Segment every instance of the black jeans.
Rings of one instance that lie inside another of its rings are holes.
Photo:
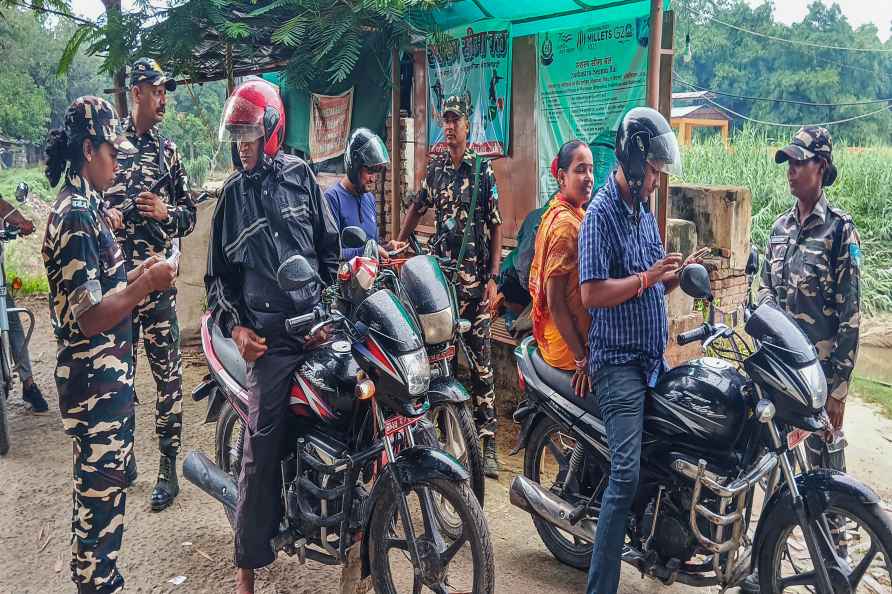
[[[301,350],[296,341],[281,339],[268,339],[269,350],[252,364],[248,363],[248,387],[250,392],[249,413],[249,425],[246,429],[244,451],[239,482],[235,525],[235,565],[240,568],[259,568],[272,563],[277,555],[269,542],[277,533],[282,514],[280,462],[286,445],[289,394]]]

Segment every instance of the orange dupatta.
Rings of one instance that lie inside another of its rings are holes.
[[[543,217],[536,235],[534,256],[530,271],[529,288],[532,299],[532,311],[533,333],[543,358],[549,365],[567,370],[575,370],[575,359],[551,318],[546,293],[547,282],[549,278],[569,275],[565,297],[576,326],[580,329],[583,337],[586,341],[591,317],[582,305],[578,269],[578,237],[585,210],[574,207],[559,192],[553,199]]]

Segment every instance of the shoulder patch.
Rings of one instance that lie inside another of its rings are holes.
[[[72,209],[89,209],[89,201],[87,198],[80,196],[75,196],[71,198],[71,205]]]

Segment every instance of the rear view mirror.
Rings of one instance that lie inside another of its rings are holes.
[[[341,242],[343,247],[350,248],[362,248],[366,243],[368,238],[366,233],[362,228],[355,226],[349,226],[344,228],[341,235]]]
[[[30,189],[27,183],[23,182],[19,182],[16,188],[15,193],[15,197],[18,202],[22,202],[26,200],[30,192]]]
[[[680,286],[686,294],[697,299],[706,299],[710,301],[714,298],[711,292],[709,274],[705,267],[700,264],[689,264],[683,268],[680,277]]]
[[[304,256],[298,254],[287,258],[279,267],[277,271],[277,281],[281,289],[285,291],[292,291],[300,289],[315,281],[321,284],[321,279],[309,263]]]
[[[750,276],[754,275],[758,271],[759,265],[759,254],[757,249],[752,245],[751,248],[747,263],[746,265],[745,274]]]

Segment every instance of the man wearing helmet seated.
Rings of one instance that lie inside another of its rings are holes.
[[[611,458],[609,483],[603,497],[586,590],[587,594],[615,594],[618,588],[621,555],[630,508],[638,487],[645,397],[649,386],[653,386],[664,365],[663,358],[668,336],[668,322],[664,295],[678,286],[681,254],[665,254],[655,219],[648,206],[661,172],[681,175],[681,159],[676,138],[665,118],[651,108],[634,108],[624,116],[617,130],[615,150],[619,165],[595,195],[586,212],[579,235],[579,278],[583,304],[593,316],[589,332],[588,375],[606,427]]]
[[[226,181],[214,215],[207,273],[205,277],[210,314],[225,336],[231,336],[247,364],[250,399],[235,518],[235,563],[237,567],[237,593],[254,593],[254,569],[270,564],[277,555],[269,542],[278,532],[281,480],[279,464],[286,434],[287,405],[290,385],[298,354],[319,337],[300,339],[285,333],[284,319],[309,312],[319,300],[321,287],[313,283],[297,291],[283,292],[277,284],[276,272],[280,263],[296,253],[304,256],[326,284],[334,281],[339,259],[339,242],[335,223],[310,167],[301,159],[281,153],[285,119],[284,108],[276,88],[264,80],[251,80],[238,87],[226,102],[220,128],[220,140],[233,142],[233,160],[240,169]]]
[[[358,128],[351,134],[344,155],[346,175],[340,181],[325,192],[325,197],[334,216],[339,232],[348,226],[356,226],[363,229],[369,239],[378,240],[375,197],[372,191],[379,175],[382,175],[389,160],[388,152],[382,139],[367,128]],[[392,240],[385,245],[379,245],[379,256],[385,260],[390,253],[403,249],[406,244]],[[362,255],[364,248],[342,248],[342,257],[346,260]]]

